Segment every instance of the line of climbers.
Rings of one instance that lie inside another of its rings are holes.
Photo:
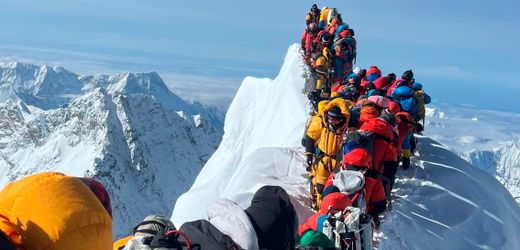
[[[128,250],[160,250],[203,249],[209,250],[246,249],[254,250],[263,249],[296,249],[298,218],[288,195],[280,186],[263,186],[254,194],[249,208],[243,209],[233,201],[223,198],[216,200],[207,207],[205,219],[187,222],[177,229],[171,221],[163,216],[157,215],[148,216],[132,230],[131,235],[112,243],[112,213],[110,197],[102,184],[90,178],[79,178],[53,172],[46,172],[25,177],[19,180],[8,183],[0,192],[0,250],[7,250]]]
[[[306,22],[307,26],[302,35],[301,42],[301,46],[305,61],[313,70],[310,79],[314,87],[314,91],[310,92],[313,96],[312,100],[329,97],[332,85],[342,81],[347,76],[351,73],[357,54],[357,45],[354,31],[348,24],[344,22],[341,15],[335,8],[324,7],[321,11],[315,3],[306,17]]]
[[[422,84],[415,81],[412,70],[406,70],[398,80],[394,72],[384,76],[378,66],[372,66],[367,70],[358,68],[352,69],[356,57],[355,42],[352,31],[344,36],[332,31],[341,21],[341,16],[336,9],[325,7],[320,11],[314,4],[307,16],[307,28],[302,38],[302,50],[311,72],[306,84],[307,95],[312,107],[311,117],[308,121],[302,141],[307,159],[307,170],[309,174],[311,207],[317,212],[299,226],[300,248],[315,249],[319,247],[327,249],[373,249],[373,231],[379,227],[380,217],[392,204],[391,193],[399,163],[404,170],[410,167],[410,158],[414,155],[415,141],[414,133],[422,134],[425,116],[425,104],[431,102],[431,97],[424,92]],[[345,61],[342,53],[344,48],[322,37],[331,35],[335,41],[346,38],[351,38],[349,60]],[[341,68],[335,61],[346,62]]]
[[[298,226],[298,217],[287,193],[279,186],[264,186],[255,193],[250,206],[244,209],[229,199],[218,199],[207,208],[206,219],[186,222],[178,230],[169,219],[158,215],[148,216],[132,230],[131,235],[112,243],[112,210],[109,196],[103,185],[93,179],[72,177],[57,173],[43,173],[32,175],[10,183],[0,191],[0,250],[45,249],[57,250],[74,249],[152,250],[157,249],[326,249],[371,249],[373,229],[378,229],[381,214],[391,206],[391,193],[399,161],[403,169],[409,168],[415,145],[414,132],[422,133],[425,113],[424,105],[430,102],[430,98],[415,80],[412,70],[406,70],[398,80],[393,72],[384,77],[379,67],[373,66],[366,70],[352,69],[356,56],[356,43],[353,30],[343,21],[341,15],[336,9],[326,7],[320,10],[314,4],[306,18],[307,28],[302,38],[302,51],[312,73],[308,81],[313,84],[308,95],[313,111],[306,128],[302,142],[305,148],[310,183],[311,207],[317,212]]]

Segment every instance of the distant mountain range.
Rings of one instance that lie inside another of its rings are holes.
[[[157,72],[145,73],[124,73],[116,75],[79,75],[58,67],[41,66],[19,63],[0,64],[0,188],[11,180],[40,171],[57,171],[76,176],[91,176],[101,181],[107,188],[111,196],[114,213],[114,236],[126,235],[145,216],[151,213],[169,214],[175,200],[191,186],[197,174],[219,144],[223,133],[223,114],[213,109],[208,109],[197,103],[188,103],[169,91]]]

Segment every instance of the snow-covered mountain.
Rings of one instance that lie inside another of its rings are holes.
[[[496,177],[511,193],[515,197],[520,197],[520,126],[520,114],[516,113],[479,110],[471,108],[451,107],[448,105],[439,105],[428,109],[427,113],[426,134],[430,136],[453,150],[474,166],[478,167]],[[516,200],[520,203],[520,198]]]
[[[263,185],[280,185],[289,192],[301,223],[312,213],[308,205],[308,183],[303,152],[300,142],[306,119],[306,98],[302,92],[304,82],[303,67],[298,45],[293,45],[289,49],[279,75],[273,80],[248,77],[244,80],[226,115],[223,141],[199,174],[190,190],[177,199],[171,218],[178,227],[184,222],[205,217],[205,208],[212,201],[220,197],[225,197],[235,201],[244,208],[248,207],[255,191]],[[378,249],[513,249],[520,245],[520,208],[504,187],[493,177],[471,165],[443,146],[428,137],[420,137],[418,146],[420,155],[414,158],[414,167],[406,171],[399,171],[394,196],[394,206],[387,214],[378,236]]]
[[[9,181],[34,173],[44,171],[57,171],[76,176],[93,176],[106,186],[111,196],[114,213],[114,235],[118,237],[129,232],[145,216],[151,213],[169,214],[172,206],[178,196],[189,188],[203,165],[216,148],[222,137],[220,118],[198,104],[189,104],[170,92],[157,73],[125,73],[111,76],[107,75],[83,76],[72,73],[58,67],[38,66],[18,63],[0,65],[0,184],[1,188]]]

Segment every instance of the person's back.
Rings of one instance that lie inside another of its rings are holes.
[[[297,238],[296,236],[298,228],[298,218],[295,210],[286,191],[282,188],[278,186],[262,186],[253,196],[250,207],[246,208],[245,211],[253,225],[257,236],[260,249],[295,249]]]
[[[323,227],[322,222],[323,224],[323,217],[329,212],[329,208],[333,208],[336,211],[342,211],[348,206],[352,205],[352,202],[348,195],[343,193],[339,192],[328,193],[323,199],[321,205],[319,209],[316,213],[312,215],[303,223],[299,225],[298,231],[299,235],[305,234],[308,230],[312,230],[322,232]],[[321,225],[319,224],[321,221]]]
[[[401,78],[395,80],[392,84],[388,89],[386,95],[387,96],[391,96],[394,91],[397,87],[404,86],[408,86],[411,88],[413,87],[414,79],[414,74],[412,70],[408,70],[404,72]]]
[[[372,157],[366,149],[362,148],[357,148],[344,155],[343,162],[343,169],[354,171],[360,171],[365,175],[364,193],[367,213],[371,215],[375,222],[378,223],[378,217],[386,208],[386,196],[384,187],[377,172],[371,169]]]
[[[315,23],[310,23],[306,29],[304,31],[301,38],[301,45],[303,52],[304,50],[305,59],[308,63],[309,61],[312,53],[315,52],[315,45],[318,31],[317,26]]]
[[[402,85],[404,86],[399,86],[395,88],[390,97],[396,101],[399,104],[401,111],[407,112],[413,117],[415,122],[419,120],[418,118],[419,110],[419,104],[414,92],[412,88],[406,85]]]
[[[375,133],[378,137],[374,140],[373,163],[373,169],[380,173],[384,173],[384,166],[386,163],[395,162],[397,161],[397,156],[395,147],[393,143],[394,137],[392,130],[392,126],[387,123],[387,122],[380,118],[372,118],[365,122],[360,128],[360,130],[370,131]]]

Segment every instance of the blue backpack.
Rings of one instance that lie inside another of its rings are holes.
[[[400,86],[395,89],[392,94],[392,98],[400,105],[401,111],[407,112],[413,117],[417,120],[418,119],[417,114],[418,116],[418,102],[414,95],[414,93],[413,89],[407,86]]]

